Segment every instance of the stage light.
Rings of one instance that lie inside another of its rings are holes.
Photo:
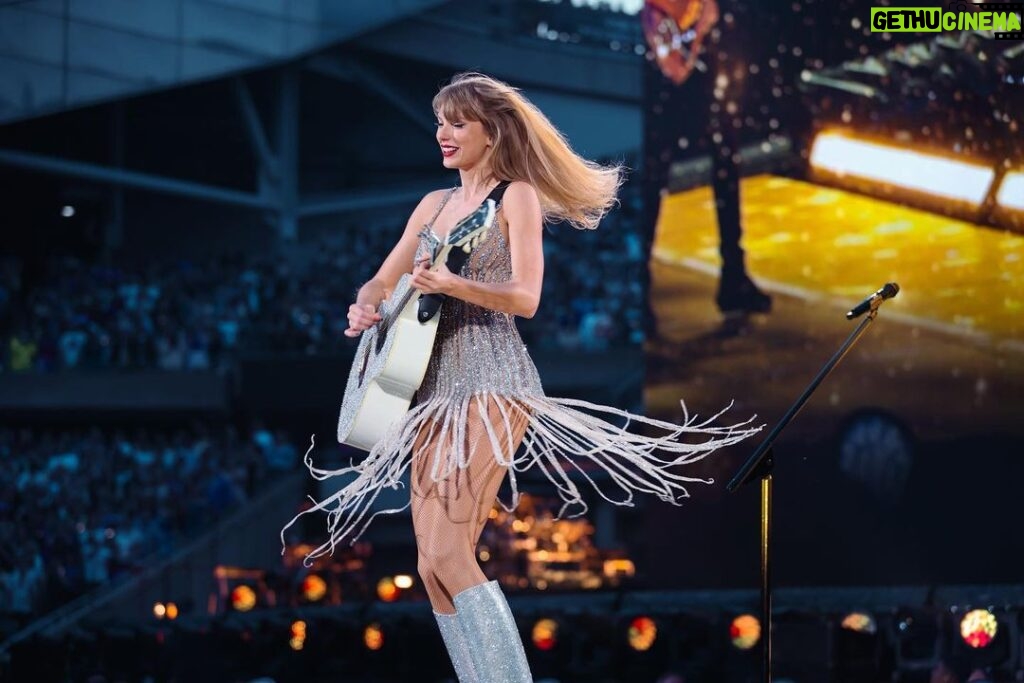
[[[375,622],[365,627],[363,635],[363,641],[366,648],[372,651],[378,651],[384,646],[384,633],[380,624]]]
[[[996,198],[997,203],[1001,206],[1020,211],[1024,211],[1024,171],[1014,171],[1005,174],[1000,185]]]
[[[412,587],[413,583],[413,578],[409,575],[400,574],[394,577],[394,582],[395,586],[402,590],[406,590]]]
[[[628,631],[628,641],[631,648],[636,651],[644,652],[649,650],[654,644],[657,638],[657,624],[650,618],[645,616],[641,616],[633,619],[630,623]]]
[[[385,602],[394,602],[399,597],[400,591],[391,577],[384,577],[377,583],[377,593],[380,599]]]
[[[162,603],[158,602],[153,605],[153,612],[154,616],[158,619],[163,619],[166,615],[166,606]]]
[[[241,612],[246,612],[252,610],[256,603],[256,595],[254,590],[246,585],[239,585],[234,588],[230,594],[231,604],[234,609]]]
[[[604,561],[602,569],[605,576],[609,578],[626,577],[633,577],[635,574],[635,565],[630,559],[610,559]]]
[[[748,650],[754,647],[760,639],[761,631],[761,625],[758,619],[752,615],[744,614],[733,619],[730,626],[729,632],[732,643],[737,649],[744,650]]]
[[[311,602],[316,602],[323,598],[327,591],[327,586],[325,581],[318,575],[314,574],[310,574],[304,578],[301,588],[304,598]]]
[[[832,663],[833,677],[836,683],[847,683],[866,681],[888,680],[888,676],[883,675],[885,639],[879,636],[877,620],[871,615],[861,612],[853,612],[846,615],[840,623],[840,628],[833,630],[830,650]]]
[[[291,624],[291,636],[289,642],[290,647],[296,651],[303,649],[307,633],[307,625],[305,621],[297,620]]]
[[[172,602],[168,602],[166,606],[165,610],[167,618],[171,620],[176,619],[179,615],[179,610],[176,604]]]
[[[873,634],[877,633],[877,625],[875,619],[870,615],[863,613],[855,612],[846,615],[841,623],[841,627],[849,631],[860,633]]]
[[[969,612],[963,617],[960,623],[960,634],[964,642],[971,647],[978,649],[988,646],[996,637],[998,630],[998,622],[994,614],[988,610],[982,609],[977,609]]]
[[[74,206],[70,205],[64,205],[61,210],[61,216],[65,218],[70,218],[74,216],[76,212]]]
[[[993,169],[984,166],[889,145],[851,138],[836,132],[826,132],[818,135],[813,142],[810,158],[812,168],[842,177],[849,176],[894,186],[943,198],[967,202],[978,207],[988,192],[994,177]]]
[[[557,622],[551,619],[545,618],[537,621],[534,625],[532,630],[531,637],[535,647],[539,650],[544,651],[550,651],[557,645],[558,639],[558,626]]]

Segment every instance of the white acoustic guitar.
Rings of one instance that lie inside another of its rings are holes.
[[[339,442],[370,451],[391,425],[408,411],[413,395],[422,382],[433,347],[443,295],[424,295],[410,286],[411,275],[405,274],[400,279],[393,293],[379,306],[380,322],[363,333],[350,371],[339,418],[337,438]],[[433,250],[430,269],[435,271],[443,262],[457,275],[470,252],[483,239],[494,220],[496,209],[495,200],[488,198],[478,209],[458,223],[443,242],[430,234]]]

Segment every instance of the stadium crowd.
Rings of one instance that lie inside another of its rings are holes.
[[[173,371],[227,371],[243,353],[300,354],[335,354],[345,345],[346,309],[360,284],[370,278],[394,236],[388,231],[342,232],[307,249],[305,256],[227,254],[189,260],[154,260],[140,265],[91,263],[70,255],[53,256],[29,283],[18,260],[6,259],[0,266],[0,371],[44,373],[82,368],[156,368]],[[609,215],[599,230],[583,234],[564,226],[549,226],[545,240],[546,282],[541,312],[522,329],[526,342],[579,350],[601,350],[610,346],[641,343],[644,254],[637,228],[640,201],[636,193],[624,193],[621,207]]]
[[[188,429],[157,431],[142,428],[105,433],[97,428],[75,431],[42,431],[34,429],[0,429],[0,612],[21,623],[134,570],[153,558],[173,551],[181,540],[202,529],[245,500],[277,473],[294,468],[298,460],[297,451],[284,434],[257,425],[245,434],[228,425],[211,428],[198,424]]]

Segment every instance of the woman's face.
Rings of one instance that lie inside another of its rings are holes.
[[[475,121],[449,120],[442,114],[438,112],[436,138],[441,148],[443,165],[447,168],[452,169],[466,170],[477,166],[486,157],[490,150],[490,138],[481,122]]]

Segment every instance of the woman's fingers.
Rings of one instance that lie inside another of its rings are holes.
[[[417,266],[417,268],[414,272],[410,284],[415,288],[425,292],[429,290],[432,278],[432,273],[421,266]]]
[[[366,304],[352,304],[349,308],[347,316],[349,323],[349,328],[344,331],[345,336],[355,337],[381,320],[381,316],[372,305]]]

